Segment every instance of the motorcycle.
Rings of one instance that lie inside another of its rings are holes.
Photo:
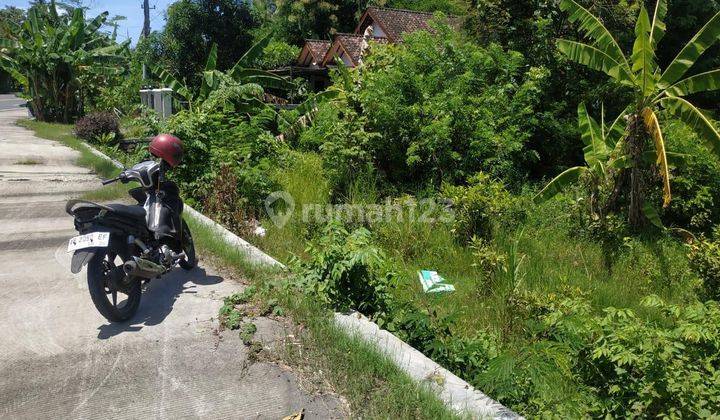
[[[142,292],[142,285],[169,272],[177,265],[186,270],[194,268],[197,262],[192,235],[187,224],[182,218],[183,204],[176,183],[165,179],[166,172],[179,164],[182,154],[182,144],[179,139],[169,135],[159,135],[151,141],[150,152],[160,160],[147,160],[121,172],[117,177],[103,181],[102,184],[139,182],[140,186],[129,190],[129,195],[138,203],[133,205],[117,204],[102,204],[76,199],[66,202],[66,212],[74,218],[75,228],[80,235],[69,239],[68,252],[72,252],[71,271],[76,274],[87,264],[87,282],[91,300],[98,311],[111,322],[121,322],[132,318],[139,308]]]

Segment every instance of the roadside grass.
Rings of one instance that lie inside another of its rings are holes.
[[[230,247],[209,228],[189,215],[185,217],[192,232],[196,247],[203,253],[209,253],[231,268],[238,270],[257,288],[264,291],[268,299],[277,299],[282,307],[287,309],[293,321],[303,327],[300,331],[301,346],[287,345],[284,357],[284,361],[311,374],[317,375],[322,372],[321,376],[330,383],[334,391],[345,397],[349,404],[354,418],[383,418],[444,419],[458,418],[427,388],[417,384],[385,356],[359,338],[350,336],[334,324],[331,313],[322,309],[309,297],[287,288],[278,286],[288,273],[280,269],[261,266],[248,261],[244,254],[234,247]]]
[[[72,131],[74,126],[66,124],[40,122],[35,120],[23,119],[18,121],[17,125],[33,130],[38,137],[58,141],[67,146],[79,152],[80,156],[76,162],[77,165],[90,168],[95,173],[104,178],[111,178],[117,176],[121,170],[107,160],[92,153],[81,139],[77,138]],[[111,184],[89,192],[84,193],[78,198],[87,200],[104,201],[108,201],[127,197],[127,191],[133,186],[125,184]]]

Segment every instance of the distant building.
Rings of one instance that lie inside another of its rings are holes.
[[[325,89],[329,83],[328,69],[340,64],[335,59],[340,60],[346,67],[354,67],[360,64],[363,54],[370,42],[391,43],[401,42],[403,35],[420,30],[431,30],[429,23],[433,18],[434,14],[400,9],[395,9],[376,7],[369,7],[362,15],[354,33],[336,33],[331,41],[307,39],[294,65],[274,70],[275,73],[292,77],[303,77],[309,81],[313,90],[318,91]],[[455,17],[449,17],[449,23],[454,26],[459,26],[459,19]]]

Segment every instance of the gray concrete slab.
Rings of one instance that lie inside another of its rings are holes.
[[[19,98],[14,94],[0,94],[0,111],[5,110],[15,110],[17,109],[26,102],[24,99]],[[27,114],[26,108],[19,108],[25,111],[25,114]]]
[[[343,416],[346,410],[339,397],[332,395],[312,395],[302,390],[294,373],[284,367],[265,362],[253,363],[236,332],[218,330],[217,315],[223,296],[242,289],[243,285],[204,263],[190,272],[178,270],[147,285],[138,314],[128,323],[110,324],[97,313],[88,295],[84,271],[74,276],[69,271],[70,255],[65,252],[67,239],[74,234],[72,219],[63,212],[65,200],[99,186],[99,179],[73,164],[77,153],[55,142],[36,138],[28,131],[14,125],[14,121],[26,114],[20,110],[0,112],[0,225],[4,228],[0,240],[0,387],[0,418],[280,418],[304,408],[307,418],[330,418]],[[277,337],[282,331],[264,331],[277,323],[261,319],[255,321],[263,327],[263,337]],[[14,164],[13,160],[40,156],[44,161],[35,165]]]

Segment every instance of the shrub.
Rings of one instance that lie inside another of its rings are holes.
[[[296,283],[303,291],[314,294],[320,301],[338,311],[356,310],[368,316],[375,318],[387,316],[391,302],[391,290],[394,286],[394,273],[388,271],[385,254],[372,243],[371,233],[365,227],[349,232],[339,222],[330,222],[316,239],[307,246],[306,253],[311,256],[309,260],[304,262],[295,261]]]
[[[516,352],[505,352],[491,361],[477,384],[520,411],[538,416],[563,414],[574,417],[706,417],[720,408],[720,388],[716,385],[720,379],[720,307],[713,301],[683,305],[666,304],[656,296],[647,296],[642,302],[645,308],[654,311],[654,317],[642,317],[629,309],[606,308],[603,315],[594,315],[585,297],[569,290],[567,294],[526,294],[517,302],[527,320],[523,330],[531,344]]]
[[[666,225],[682,227],[697,232],[708,233],[714,225],[720,223],[720,163],[714,155],[702,146],[702,142],[687,128],[680,124],[674,124],[669,127],[666,137],[672,140],[669,147],[672,152],[682,153],[683,158],[674,171],[671,185],[673,196],[670,205],[663,213],[663,220]]]
[[[716,227],[714,237],[707,239],[703,238],[693,245],[690,254],[691,267],[696,271],[702,280],[705,293],[706,296],[714,300],[720,299],[720,226]]]
[[[300,51],[299,47],[287,43],[283,41],[272,41],[264,48],[261,55],[254,64],[254,66],[264,69],[276,69],[293,63],[297,58]]]
[[[191,197],[190,203],[198,204],[214,194],[214,183],[223,167],[231,168],[233,175],[236,179],[237,196],[242,197],[249,215],[256,214],[262,207],[262,202],[269,193],[276,189],[270,173],[273,162],[282,152],[284,146],[269,133],[264,126],[266,119],[260,114],[251,119],[233,112],[213,112],[202,110],[193,112],[185,110],[175,115],[167,122],[167,130],[177,136],[183,141],[185,149],[184,162],[172,172],[171,176],[181,184],[181,189]]]
[[[496,224],[511,226],[521,221],[524,211],[519,200],[509,193],[505,188],[502,183],[491,179],[489,175],[480,172],[469,179],[469,185],[463,186],[443,185],[441,192],[442,196],[452,201],[455,218],[453,231],[461,241],[470,241],[473,236],[485,238],[490,238]]]
[[[447,27],[438,24],[435,33],[417,32],[406,36],[404,42],[398,45],[373,45],[360,73],[355,75],[360,106],[367,119],[365,131],[379,133],[379,137],[371,143],[372,156],[378,167],[392,182],[411,186],[426,185],[438,186],[442,183],[462,183],[478,171],[483,171],[512,185],[526,178],[526,165],[536,159],[536,155],[525,148],[534,119],[534,109],[538,104],[539,86],[549,73],[542,69],[525,69],[521,54],[493,45],[482,47],[468,42]]]
[[[110,134],[118,137],[120,133],[118,119],[112,112],[96,112],[87,115],[76,122],[75,127],[75,134],[79,137],[90,142],[99,142],[102,136]]]

